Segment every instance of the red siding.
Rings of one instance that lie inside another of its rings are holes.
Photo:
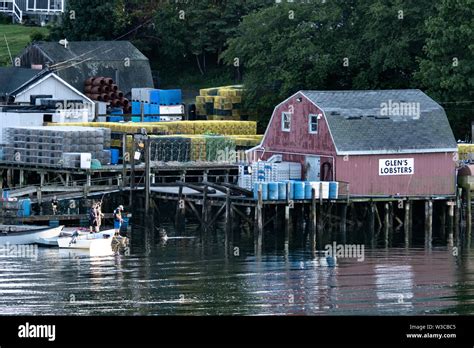
[[[455,163],[452,153],[436,153],[432,154],[414,154],[392,155],[348,156],[346,162],[343,156],[337,156],[336,163],[336,180],[350,182],[350,195],[367,195],[371,196],[382,195],[400,195],[404,196],[429,195],[455,195]],[[378,174],[379,166],[379,159],[391,159],[393,158],[414,158],[414,175],[381,176]]]
[[[345,162],[343,155],[338,157],[324,116],[319,122],[319,134],[309,134],[308,114],[323,114],[320,110],[306,98],[300,92],[277,107],[268,128],[262,144],[265,151],[260,150],[256,152],[258,158],[266,159],[276,153],[284,154],[284,160],[305,163],[305,154],[310,155],[328,156],[321,158],[321,163],[335,161],[335,180],[350,183],[350,195],[372,196],[387,195],[415,196],[440,195],[455,195],[455,164],[452,153],[381,155],[371,155],[349,156]],[[414,158],[415,175],[379,176],[379,159]],[[291,125],[291,132],[283,132],[281,126],[281,112],[289,112],[292,105],[294,109]],[[296,101],[298,97],[302,98],[301,102]]]
[[[263,144],[264,148],[274,151],[290,152],[325,155],[335,155],[335,150],[328,128],[325,118],[319,120],[318,127],[319,127],[318,134],[309,134],[308,114],[322,114],[322,111],[315,107],[309,100],[298,93],[276,109],[271,123],[269,124]],[[291,132],[282,132],[281,117],[282,112],[289,112],[292,105],[294,109],[291,125]],[[299,97],[303,98],[301,103],[296,100]]]

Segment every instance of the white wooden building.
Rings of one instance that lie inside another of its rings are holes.
[[[52,72],[45,71],[36,75],[32,78],[26,81],[20,86],[8,91],[9,97],[15,101],[7,105],[0,105],[0,139],[2,139],[3,129],[11,127],[26,126],[40,126],[48,122],[62,123],[75,122],[87,122],[92,121],[95,117],[95,113],[96,103]]]
[[[0,12],[10,14],[17,23],[22,23],[25,16],[39,16],[43,18],[58,15],[63,13],[65,9],[65,0],[0,0]]]

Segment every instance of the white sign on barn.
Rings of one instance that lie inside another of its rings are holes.
[[[398,159],[379,159],[379,176],[394,175],[413,175],[415,170],[414,165],[414,158],[402,158]]]

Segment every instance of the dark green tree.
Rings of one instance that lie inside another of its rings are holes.
[[[160,42],[158,48],[163,59],[170,59],[177,63],[176,59],[196,65],[200,72],[204,75],[211,60],[214,66],[220,64],[220,53],[225,49],[227,40],[234,35],[241,20],[242,16],[265,5],[265,2],[253,1],[230,0],[226,1],[207,1],[175,3],[170,3],[164,6],[156,13],[155,28]]]
[[[234,63],[235,58],[239,58],[242,67],[247,93],[248,108],[256,108],[263,119],[269,118],[273,105],[299,89],[361,89],[406,88],[416,87],[413,76],[418,66],[416,58],[421,54],[425,38],[425,30],[424,21],[434,13],[434,6],[430,0],[409,1],[395,0],[376,0],[372,1],[352,0],[332,0],[334,1],[288,4],[282,3],[246,16],[239,28],[236,36],[228,41],[229,49],[222,55],[230,66]],[[293,19],[288,15],[294,10]]]
[[[296,91],[302,89],[329,89],[350,88],[351,60],[347,54],[352,26],[352,1],[333,1],[322,3],[300,4],[282,3],[245,16],[236,36],[228,41],[229,48],[222,54],[225,62],[232,66],[239,65],[243,70],[246,89],[246,109],[255,109],[264,123],[270,117],[273,106]]]
[[[427,93],[440,103],[446,109],[455,134],[460,139],[465,139],[469,137],[470,129],[470,122],[474,121],[474,0],[443,0],[436,3],[437,14],[426,21],[427,40],[424,49],[425,54],[420,60],[419,70],[415,77],[421,82]]]
[[[125,10],[125,0],[69,0],[60,25],[55,26],[52,30],[51,37],[56,40],[64,38],[70,41],[105,40],[112,40],[123,34],[127,26],[128,14]]]
[[[430,0],[374,0],[370,1],[358,1],[353,10],[353,17],[354,29],[351,36],[348,52],[354,65],[352,80],[353,87],[357,89],[389,89],[418,87],[414,82],[413,76],[418,67],[417,58],[421,53],[426,37],[424,22],[435,13],[434,2]]]

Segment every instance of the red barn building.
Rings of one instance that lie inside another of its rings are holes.
[[[301,162],[304,166],[305,179],[313,181],[336,181],[349,183],[351,196],[376,197],[383,196],[420,197],[453,196],[456,190],[456,175],[457,145],[443,108],[420,90],[387,90],[383,91],[301,91],[276,106],[262,143],[250,152],[252,160],[265,160],[276,154],[282,154],[284,161]]]

